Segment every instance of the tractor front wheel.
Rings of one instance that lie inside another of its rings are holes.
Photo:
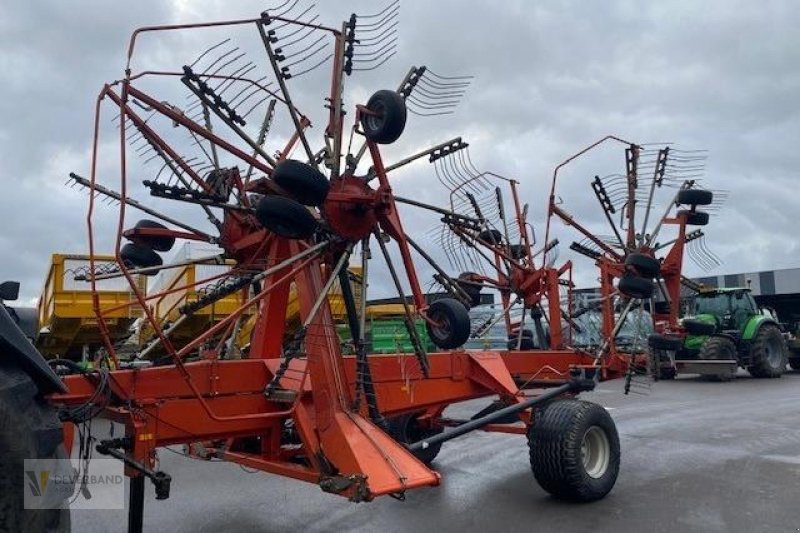
[[[571,501],[588,502],[601,499],[612,489],[618,476],[620,461],[620,445],[618,433],[612,418],[602,406],[584,401],[571,399],[554,401],[535,414],[535,419],[528,431],[531,466],[534,476],[542,488],[557,498]]]
[[[726,337],[718,336],[712,336],[703,345],[698,355],[699,359],[716,361],[727,360],[737,360],[737,350],[734,341]],[[735,377],[736,369],[728,367],[720,368],[718,372],[714,374],[705,374],[706,378],[715,381],[726,382],[731,380]]]
[[[62,427],[55,410],[42,399],[37,387],[26,373],[14,365],[8,355],[0,363],[0,531],[61,532],[70,530],[70,514],[67,500],[56,490],[42,491],[34,503],[48,507],[41,509],[26,509],[25,498],[26,490],[35,495],[36,488],[26,476],[26,468],[34,472],[27,474],[37,480],[41,477],[35,464],[26,464],[26,460],[67,459],[63,443]],[[59,469],[58,474],[69,476],[73,472]],[[72,468],[62,460],[60,469]],[[52,466],[43,471],[52,473]]]
[[[753,339],[750,349],[750,365],[747,369],[754,378],[778,378],[785,372],[788,359],[788,348],[779,328],[771,323],[761,326]]]

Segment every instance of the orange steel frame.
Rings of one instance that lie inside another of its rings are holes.
[[[156,464],[156,448],[176,444],[211,443],[211,453],[219,458],[280,475],[316,483],[325,490],[359,501],[439,483],[441,477],[370,420],[365,406],[353,408],[356,373],[355,359],[342,356],[329,304],[325,298],[306,331],[305,358],[292,360],[279,386],[290,394],[279,399],[264,395],[281,362],[287,301],[291,283],[296,287],[302,321],[310,318],[335,258],[344,248],[329,251],[327,258],[313,253],[265,278],[261,291],[229,316],[177,351],[147,308],[146,301],[158,295],[142,295],[119,256],[125,212],[125,126],[128,119],[204,188],[208,186],[127,104],[132,97],[269,175],[273,169],[132,86],[131,81],[144,74],[131,75],[130,57],[137,34],[157,28],[138,30],[131,39],[128,69],[119,93],[106,84],[97,101],[90,187],[95,185],[100,104],[107,97],[120,109],[121,203],[116,246],[118,265],[136,291],[135,305],[141,306],[173,361],[168,365],[109,372],[111,400],[100,416],[123,425],[131,444],[126,455],[151,470]],[[562,349],[539,351],[499,352],[449,352],[429,354],[429,378],[408,381],[406,370],[416,359],[414,353],[389,356],[372,355],[368,358],[381,412],[387,417],[424,411],[423,423],[433,424],[448,404],[497,394],[511,404],[526,399],[522,389],[534,384],[563,382],[572,367],[598,368],[593,355]],[[229,255],[244,265],[266,268],[310,249],[312,245],[267,234],[246,211],[226,210],[222,243]],[[377,145],[367,141],[380,186],[375,190],[334,194],[330,201],[370,205],[384,231],[398,243],[417,307],[425,312],[425,303]],[[185,362],[186,356],[223,331],[250,305],[258,305],[259,319],[254,331],[248,360],[221,360],[216,350],[205,350],[201,361]],[[533,270],[518,273],[516,283],[526,290],[526,301],[537,302],[544,287],[552,309],[559,310],[557,280],[563,271]],[[64,378],[68,393],[50,395],[49,401],[56,405],[73,405],[86,402],[96,390],[91,376],[73,375]],[[603,360],[603,378],[620,376],[624,370],[622,360]],[[290,419],[300,442],[295,446],[285,446],[281,438]],[[91,189],[88,216],[90,254],[94,256],[92,217],[95,194]],[[208,235],[173,232],[175,237],[208,240]],[[95,298],[99,327],[104,330],[104,311]],[[268,192],[278,192],[267,178],[257,184]],[[112,343],[106,339],[106,347],[114,364],[118,364]],[[525,433],[523,426],[489,429]],[[141,472],[126,465],[128,476],[142,476]],[[260,19],[217,24],[258,24]],[[330,123],[326,131],[341,129],[341,123]],[[331,120],[341,121],[340,113],[331,111]],[[522,414],[522,422],[530,422],[530,414]],[[197,25],[166,27],[170,30]],[[162,230],[150,235],[171,234]],[[67,424],[67,437],[73,429]]]

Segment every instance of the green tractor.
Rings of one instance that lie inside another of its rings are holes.
[[[752,296],[749,288],[718,288],[699,291],[695,300],[694,315],[683,319],[683,326],[686,332],[681,348],[676,351],[671,373],[662,366],[662,377],[674,377],[674,373],[697,373],[722,381],[730,380],[735,376],[738,366],[747,369],[752,376],[758,378],[778,378],[785,372],[789,354],[787,343],[781,326],[773,312],[759,307]]]

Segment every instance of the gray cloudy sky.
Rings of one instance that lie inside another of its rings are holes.
[[[552,167],[569,154],[609,132],[636,142],[673,141],[684,147],[709,149],[705,186],[731,191],[729,200],[707,230],[709,245],[724,262],[715,273],[800,266],[800,248],[795,224],[797,170],[800,166],[800,13],[795,2],[637,2],[486,2],[401,0],[399,53],[378,72],[347,80],[356,98],[365,98],[374,89],[394,87],[410,65],[426,64],[443,75],[470,74],[476,77],[465,100],[454,116],[421,121],[413,118],[400,145],[389,150],[394,156],[460,134],[471,144],[472,159],[478,167],[520,179],[524,201],[530,203],[533,224],[541,228]],[[86,196],[62,186],[69,171],[87,174],[94,100],[103,82],[121,77],[129,32],[142,25],[256,16],[268,3],[239,1],[138,1],[119,6],[97,0],[80,2],[5,0],[0,5],[0,181],[4,191],[0,198],[4,222],[0,235],[3,263],[0,278],[21,280],[26,300],[38,296],[52,251],[83,252],[86,248]],[[202,50],[192,39],[155,41],[143,46],[141,64],[180,67]],[[444,193],[428,165],[422,164],[396,176],[396,191],[444,204]],[[336,25],[351,13],[376,11],[369,1],[327,3],[319,9],[323,21]],[[293,84],[299,98],[321,107],[324,83],[322,76]],[[98,224],[106,225],[101,243],[109,247],[116,208],[103,206]],[[586,175],[577,178],[569,193],[593,202]],[[622,171],[621,157],[607,168],[586,171],[603,175]],[[412,217],[408,223],[410,233],[424,232],[426,227]],[[584,280],[594,276],[591,264],[580,263]],[[690,264],[689,275],[702,273]],[[113,164],[102,168],[113,175]]]

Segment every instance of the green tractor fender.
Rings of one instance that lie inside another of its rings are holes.
[[[774,325],[779,327],[779,324],[773,318],[762,315],[754,315],[746,323],[742,331],[741,341],[752,341],[758,331],[763,325],[768,324]]]

